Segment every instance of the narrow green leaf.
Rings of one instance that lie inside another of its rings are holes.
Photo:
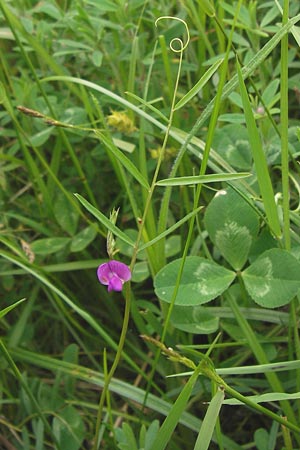
[[[281,230],[272,185],[268,169],[266,157],[263,148],[261,140],[256,124],[246,88],[238,60],[237,60],[237,67],[238,77],[241,95],[246,121],[248,131],[248,135],[253,157],[259,186],[268,222],[271,229],[275,235],[279,237],[281,234]]]
[[[223,375],[227,376],[232,375],[244,375],[264,373],[270,372],[289,371],[294,371],[300,368],[300,360],[293,361],[286,361],[274,363],[263,364],[246,366],[242,366],[226,368],[219,368],[221,369],[216,368],[216,373],[219,375]],[[192,371],[187,371],[172,375],[168,375],[168,377],[174,377],[191,376]]]
[[[230,181],[247,177],[252,175],[251,173],[245,172],[239,173],[226,173],[212,174],[193,176],[189,176],[169,178],[160,180],[155,184],[158,186],[175,186],[190,185],[211,183],[215,182]]]
[[[123,232],[115,225],[102,213],[79,194],[74,194],[75,196],[86,209],[100,222],[110,231],[116,236],[120,238],[123,241],[132,246],[134,246],[134,242]]]
[[[248,397],[246,398],[255,403],[270,402],[286,400],[292,400],[299,399],[300,397],[300,392],[298,392],[290,394],[286,393],[272,392],[273,393],[268,393],[259,395],[247,396]],[[237,399],[231,398],[230,399],[226,399],[223,403],[229,405],[239,405],[243,404],[243,402]]]
[[[178,110],[182,107],[188,102],[202,89],[219,67],[224,60],[224,58],[221,58],[214,63],[204,74],[200,79],[187,94],[183,95],[185,96],[179,100],[175,106],[174,110]]]
[[[129,142],[119,139],[115,138],[113,138],[113,142],[115,145],[117,147],[122,150],[127,152],[128,153],[132,153],[135,149],[135,144],[133,144]]]
[[[5,308],[0,311],[0,320],[3,317],[13,309],[26,300],[25,298],[22,299],[9,306]]]
[[[94,132],[99,139],[103,142],[108,149],[118,160],[136,180],[143,186],[147,189],[149,189],[149,185],[147,181],[132,162],[115,146],[113,142],[109,139],[102,133],[98,130],[94,130]]]
[[[224,401],[224,391],[219,388],[217,392],[214,396],[210,403],[206,413],[199,433],[193,450],[207,450],[211,442],[214,430],[219,414],[222,405]]]
[[[204,207],[201,206],[196,209],[177,222],[169,228],[163,232],[161,233],[153,239],[144,244],[139,248],[138,253],[142,251],[146,248],[156,243],[157,242],[170,234],[195,215]]]
[[[167,117],[158,109],[152,105],[153,104],[146,101],[142,98],[136,95],[131,92],[126,92],[127,95],[140,102],[141,104],[149,109],[165,122],[168,123],[168,117]],[[162,101],[162,98],[161,99]]]
[[[202,9],[204,13],[211,17],[215,16],[215,11],[214,7],[212,3],[212,1],[208,0],[198,0],[199,7]]]
[[[177,425],[189,399],[196,381],[198,377],[200,369],[198,367],[192,375],[182,390],[174,404],[165,420],[159,430],[156,438],[152,446],[151,445],[151,450],[164,450],[166,447]]]
[[[282,361],[275,363],[262,364],[237,367],[226,368],[216,369],[216,372],[221,375],[227,375],[254,374],[270,372],[287,371],[291,370],[294,371],[300,368],[300,360],[294,360],[292,361]]]

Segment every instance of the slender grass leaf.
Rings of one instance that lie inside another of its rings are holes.
[[[182,390],[167,416],[165,420],[159,430],[156,438],[152,446],[151,445],[151,450],[164,450],[169,442],[182,414],[191,395],[194,386],[199,374],[200,370],[201,369],[197,368],[192,375]]]
[[[133,163],[117,148],[111,140],[107,138],[104,134],[97,130],[94,130],[94,132],[97,136],[105,145],[108,149],[118,160],[136,180],[143,186],[147,189],[149,189],[149,185],[147,181]]]
[[[186,93],[182,99],[176,103],[174,110],[178,110],[182,107],[188,102],[202,89],[219,67],[224,60],[223,58],[221,59],[216,61],[204,74],[200,79],[187,94]]]
[[[211,17],[215,16],[215,10],[213,5],[210,0],[198,0],[198,3],[201,10],[206,14]]]
[[[146,101],[140,97],[136,95],[131,92],[126,92],[127,95],[140,102],[141,104],[149,109],[165,122],[168,123],[169,120],[160,110],[153,106],[153,104]],[[160,98],[161,100],[163,99],[161,98]]]
[[[115,138],[113,138],[113,142],[115,145],[117,147],[122,150],[127,152],[128,153],[132,153],[135,149],[135,144],[133,144],[129,142]]]
[[[251,173],[243,172],[241,173],[225,173],[211,174],[195,176],[191,176],[177,177],[160,180],[155,184],[158,186],[177,186],[190,185],[211,183],[215,182],[230,181],[247,177],[252,175]]]
[[[102,213],[79,194],[74,194],[75,196],[86,209],[100,222],[110,231],[116,236],[120,238],[123,241],[132,246],[134,246],[134,242],[123,232],[115,225]]]
[[[224,391],[219,388],[210,403],[206,413],[199,433],[193,450],[207,450],[211,442],[214,430],[219,414],[222,405],[224,401]]]
[[[138,251],[139,252],[143,251],[146,248],[156,243],[157,242],[170,234],[195,215],[204,207],[201,206],[196,209],[177,222],[169,228],[163,232],[161,233],[153,239],[142,245],[141,246]]]
[[[24,298],[20,300],[9,306],[5,308],[0,311],[0,320],[3,317],[13,309],[26,300],[26,298]]]
[[[281,234],[281,229],[278,216],[277,207],[275,201],[272,185],[268,169],[266,157],[263,149],[261,140],[255,121],[254,116],[246,88],[238,61],[237,64],[238,77],[241,95],[246,121],[248,132],[249,141],[251,148],[259,186],[268,222],[271,229],[275,235],[279,237]]]
[[[286,393],[272,392],[273,393],[268,393],[259,395],[247,396],[247,400],[248,399],[255,403],[270,402],[280,401],[285,400],[291,400],[300,399],[300,392],[298,392],[290,394]],[[231,405],[239,405],[243,404],[243,402],[237,399],[232,398],[224,400],[224,404]]]
[[[270,372],[287,371],[291,370],[293,371],[300,368],[300,360],[295,360],[293,361],[281,361],[277,363],[261,364],[257,365],[253,365],[238,367],[226,368],[216,369],[216,372],[221,375],[226,375],[253,374]]]
[[[225,368],[216,368],[216,373],[220,375],[245,375],[262,373],[284,371],[290,371],[288,370],[294,371],[300,368],[300,360],[296,360],[294,361],[286,361],[275,363],[264,364],[245,366]],[[192,371],[187,371],[172,375],[167,376],[169,377],[182,377],[191,376]]]
[[[96,268],[101,264],[107,261],[107,259],[94,259],[92,260],[83,260],[53,264],[46,265],[42,266],[42,270],[49,273],[62,272],[67,272],[81,270],[86,270]],[[27,272],[23,269],[12,269],[0,271],[0,276],[13,275],[22,275]]]

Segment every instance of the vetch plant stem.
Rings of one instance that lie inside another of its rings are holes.
[[[283,231],[284,245],[287,250],[289,250],[291,246],[290,229],[289,195],[289,157],[288,126],[288,34],[285,34],[281,41],[281,62],[280,97],[280,103],[281,135],[281,163],[282,183],[283,205]],[[283,26],[288,23],[289,4],[289,0],[284,0],[282,23]]]
[[[169,120],[161,150],[148,194],[145,204],[144,211],[142,219],[138,220],[139,229],[138,234],[133,251],[130,267],[132,272],[136,261],[139,246],[143,235],[145,221],[150,207],[152,198],[156,183],[168,140],[173,119],[176,96],[178,87],[181,68],[183,52],[187,44],[184,45],[182,41],[176,38],[176,42],[179,42],[180,46],[179,54],[180,59],[171,108]],[[110,382],[121,359],[122,353],[124,346],[129,322],[131,305],[131,284],[129,282],[125,284],[125,309],[121,333],[117,352],[110,370],[105,378],[105,381],[99,402],[95,431],[93,450],[98,450],[99,441],[99,435],[103,412],[104,404],[109,387]],[[157,20],[165,18],[172,18],[170,17],[162,17]],[[173,18],[173,19],[182,21],[185,24],[181,19]]]

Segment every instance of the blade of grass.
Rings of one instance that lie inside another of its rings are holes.
[[[236,62],[241,96],[248,132],[248,136],[254,162],[257,175],[257,179],[264,206],[268,224],[272,232],[278,237],[281,235],[281,230],[272,184],[269,173],[265,154],[263,150],[262,142],[257,128],[252,109],[238,60]]]
[[[220,375],[245,375],[263,373],[269,372],[286,371],[293,370],[300,368],[300,359],[295,361],[285,361],[277,363],[272,363],[246,366],[225,368],[216,368],[216,373]],[[176,374],[167,376],[169,377],[190,376],[193,372],[189,371],[187,372],[183,372]],[[184,346],[177,346],[180,348],[184,348]],[[194,354],[197,355],[197,353]]]
[[[224,390],[219,388],[217,392],[212,399],[210,403],[206,413],[199,433],[193,450],[208,450],[213,434],[219,415],[220,410],[225,397]]]
[[[268,393],[259,395],[247,396],[247,399],[254,403],[273,402],[285,400],[296,400],[300,398],[300,392],[293,393],[291,394],[285,393],[271,392],[273,393]],[[241,405],[242,403],[240,400],[232,398],[233,399],[228,399],[224,401],[224,404],[233,405]]]
[[[182,390],[174,404],[171,408],[166,418],[163,423],[158,432],[155,440],[152,445],[150,450],[164,450],[166,447],[179,421],[182,414],[191,395],[193,388],[201,370],[200,364],[194,372]]]
[[[25,298],[22,299],[9,306],[5,308],[0,311],[0,320],[3,317],[13,309],[22,303],[27,299]]]
[[[102,141],[109,150],[127,170],[139,183],[147,189],[149,189],[149,185],[147,181],[144,177],[131,161],[117,148],[111,140],[106,137],[103,133],[98,130],[94,130],[94,134]]]
[[[195,215],[204,207],[201,206],[199,207],[188,214],[183,218],[170,227],[162,233],[158,235],[153,239],[152,240],[147,242],[139,247],[138,252],[139,252],[148,247],[151,246],[160,240],[164,238],[170,234]]]
[[[165,122],[168,123],[168,117],[165,116],[160,110],[153,106],[153,104],[148,102],[140,97],[130,92],[126,92],[127,95],[132,98],[138,101],[139,103],[147,108],[155,114],[161,119]],[[157,100],[162,100],[162,97],[159,99]]]
[[[74,195],[85,208],[88,211],[100,222],[105,226],[107,230],[111,231],[114,235],[118,237],[123,241],[133,247],[135,245],[133,241],[123,232],[115,225],[102,213],[79,194],[75,193]]]

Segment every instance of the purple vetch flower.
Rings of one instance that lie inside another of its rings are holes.
[[[128,266],[125,264],[116,260],[111,260],[108,262],[100,265],[97,270],[97,275],[99,280],[101,284],[108,286],[108,292],[112,291],[122,291],[123,286],[124,282],[125,282],[131,279],[131,272]]]

